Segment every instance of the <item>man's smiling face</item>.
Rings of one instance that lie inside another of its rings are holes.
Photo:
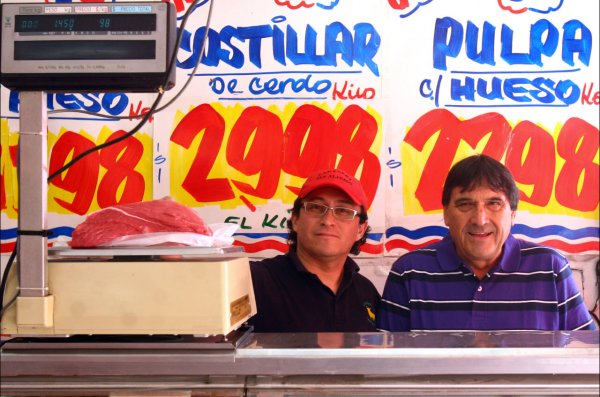
[[[515,214],[511,209],[505,193],[492,190],[486,183],[468,191],[464,191],[459,187],[455,187],[452,191],[448,206],[444,207],[444,220],[449,230],[458,254],[472,269],[482,272],[487,272],[496,264],[502,253],[503,245],[509,235]]]

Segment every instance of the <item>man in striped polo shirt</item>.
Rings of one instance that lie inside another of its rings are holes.
[[[442,194],[444,221],[450,232],[440,241],[402,256],[393,264],[384,289],[379,311],[376,317],[378,329],[391,331],[564,330],[587,330],[596,328],[573,278],[567,259],[550,248],[516,239],[510,232],[518,205],[519,191],[511,174],[503,164],[485,155],[476,155],[461,160],[452,167],[446,179]]]

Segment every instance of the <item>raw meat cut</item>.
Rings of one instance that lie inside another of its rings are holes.
[[[126,236],[163,232],[188,232],[212,236],[212,230],[200,217],[195,211],[188,207],[178,203],[171,199],[160,199],[151,201],[141,202],[112,206],[96,212],[88,216],[86,220],[77,226],[73,232],[70,244],[71,248],[88,248],[100,246],[118,238]]]

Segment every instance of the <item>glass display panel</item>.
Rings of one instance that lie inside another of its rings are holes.
[[[64,14],[60,15],[15,15],[15,32],[22,33],[65,32],[117,32],[140,31],[156,31],[156,14]]]
[[[120,41],[108,40],[87,40],[65,41],[53,40],[51,41],[16,41],[14,44],[14,59],[19,61],[28,60],[105,60],[128,59],[132,60],[137,59],[155,59],[156,53],[156,44],[154,40],[124,40]]]

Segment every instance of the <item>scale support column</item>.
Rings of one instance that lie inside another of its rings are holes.
[[[18,239],[19,291],[19,297],[43,297],[48,295],[48,267],[47,230],[47,179],[48,175],[47,156],[47,94],[42,91],[20,91],[18,161],[19,209],[18,226],[20,235]]]

